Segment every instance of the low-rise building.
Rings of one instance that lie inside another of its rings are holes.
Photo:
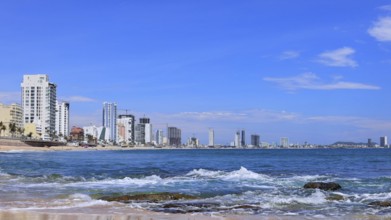
[[[23,112],[21,105],[14,103],[10,105],[0,104],[0,136],[8,136],[22,134],[23,126],[23,122],[22,118]]]

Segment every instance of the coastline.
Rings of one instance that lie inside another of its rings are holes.
[[[330,217],[320,216],[311,216],[289,215],[241,215],[197,214],[172,214],[153,212],[134,209],[129,210],[129,208],[126,213],[117,213],[109,212],[105,209],[100,209],[92,213],[80,211],[75,212],[54,210],[44,212],[26,211],[16,211],[6,210],[0,211],[0,219],[27,220],[100,220],[104,219],[117,220],[291,220],[314,219],[320,219],[324,220],[329,219],[356,219],[367,220],[390,219],[388,216],[368,215],[351,215]]]
[[[249,150],[255,150],[259,149],[266,150],[281,150],[282,148],[194,148],[184,147],[180,148],[172,147],[166,147],[160,148],[139,146],[131,147],[124,147],[107,145],[104,147],[100,146],[92,147],[72,146],[66,145],[68,146],[57,146],[45,147],[23,146],[0,145],[0,153],[3,152],[44,152],[67,151],[111,151],[146,150],[193,150],[197,149],[202,150],[236,150],[240,149]],[[286,150],[303,150],[324,149],[384,149],[382,148],[284,148]]]

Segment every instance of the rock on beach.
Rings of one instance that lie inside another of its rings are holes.
[[[308,182],[310,183],[306,183],[304,186],[305,189],[314,189],[329,190],[333,191],[338,190],[342,188],[338,183],[330,182]]]

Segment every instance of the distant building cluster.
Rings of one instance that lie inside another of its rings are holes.
[[[118,114],[117,104],[113,102],[104,102],[102,108],[102,124],[79,127],[74,126],[70,129],[70,102],[57,99],[57,85],[49,81],[48,75],[42,74],[36,74],[34,75],[24,75],[21,85],[21,104],[14,103],[9,105],[0,103],[0,137],[21,137],[31,139],[49,140],[68,141],[93,145],[102,144],[107,144],[125,146],[146,146],[163,147],[167,146],[174,147],[223,147],[246,148],[312,148],[321,146],[311,145],[306,143],[302,145],[290,143],[288,137],[281,137],[279,143],[273,143],[261,142],[260,135],[256,134],[250,134],[250,142],[247,142],[245,129],[235,131],[233,142],[226,145],[218,145],[215,141],[215,132],[213,128],[209,128],[207,144],[202,145],[197,137],[193,136],[187,139],[187,142],[183,142],[181,128],[166,125],[166,130],[158,129],[154,132],[150,118],[144,116],[136,120],[135,116],[131,114]],[[389,147],[387,136],[382,136],[378,145],[369,138],[367,143],[337,142],[327,147]]]

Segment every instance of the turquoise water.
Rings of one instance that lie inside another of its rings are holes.
[[[176,202],[174,207],[166,205],[172,201],[158,203],[136,202],[124,205],[153,211],[183,213],[192,212],[256,215],[268,215],[343,216],[355,214],[370,214],[391,216],[391,208],[384,208],[369,206],[370,201],[391,200],[391,149],[312,149],[310,150],[156,150],[57,152],[24,152],[0,153],[0,209],[6,210],[65,209],[79,207],[115,206],[119,204],[99,200],[99,196],[115,194],[128,194],[158,192],[176,192],[198,196],[198,200]],[[310,181],[332,181],[342,185],[342,189],[336,192],[307,189],[303,189],[303,185]],[[334,201],[326,199],[334,193],[343,196],[344,200]]]

